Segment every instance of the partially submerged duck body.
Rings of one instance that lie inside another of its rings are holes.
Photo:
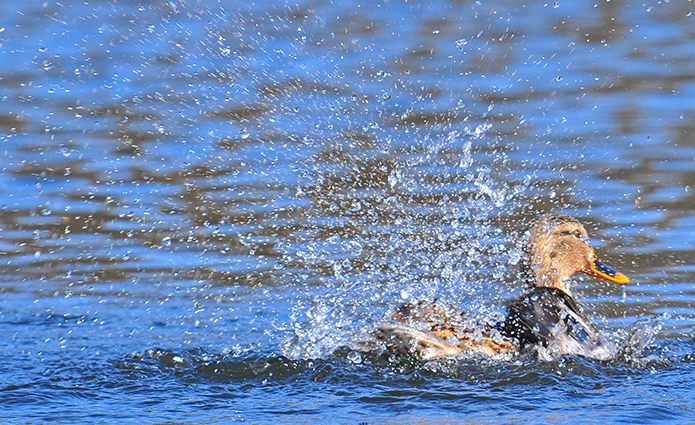
[[[612,358],[615,351],[613,346],[583,314],[570,292],[570,277],[577,272],[621,284],[628,283],[628,278],[597,259],[585,229],[579,222],[566,215],[549,214],[542,217],[533,224],[525,249],[527,255],[522,269],[532,289],[509,303],[506,320],[495,325],[487,324],[460,310],[438,307],[436,303],[424,302],[404,305],[398,308],[388,321],[378,328],[376,335],[392,349],[409,353],[423,360],[456,357],[473,354],[492,356],[509,355],[513,353],[539,355],[545,358],[563,354],[571,354],[600,359]]]
[[[377,338],[387,340],[391,348],[403,354],[412,354],[423,360],[481,354],[492,357],[510,354],[516,350],[512,341],[502,335],[499,330],[451,305],[440,302],[421,302],[402,305],[396,309],[389,322],[382,324],[377,331]]]

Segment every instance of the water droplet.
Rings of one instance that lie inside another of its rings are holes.
[[[163,246],[171,246],[172,242],[171,238],[168,236],[167,236],[163,238],[161,242]]]
[[[351,253],[355,256],[360,256],[362,253],[363,248],[362,244],[356,241],[352,241],[348,244],[348,248]]]
[[[389,174],[388,181],[390,186],[393,187],[400,182],[401,174],[398,170],[391,170],[393,171]]]
[[[521,252],[518,248],[514,248],[513,250],[509,252],[508,260],[508,264],[513,265],[514,265],[518,264],[521,259]]]
[[[359,352],[353,351],[351,351],[347,356],[347,358],[350,362],[354,364],[358,364],[362,362],[362,357]]]
[[[375,74],[377,81],[381,82],[385,80],[386,78],[391,76],[391,74],[386,72],[382,70],[379,71]]]

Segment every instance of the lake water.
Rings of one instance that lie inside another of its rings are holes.
[[[514,1],[248,2],[197,0],[96,2],[28,0],[0,4],[0,412],[8,423],[372,423],[691,423],[695,415],[695,101],[695,3],[684,0],[518,2]],[[567,212],[585,223],[600,257],[632,278],[627,288],[576,278],[574,293],[584,310],[621,349],[616,359],[601,362],[567,355],[552,361],[469,358],[425,363],[355,348],[397,303],[438,297],[496,320],[518,288],[519,237],[532,218],[545,211]]]

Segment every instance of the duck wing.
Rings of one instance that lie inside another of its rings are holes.
[[[405,325],[393,323],[388,323],[380,325],[376,332],[376,337],[387,342],[389,348],[394,349],[401,354],[412,354],[424,361],[442,358],[450,358],[459,356],[465,352],[462,349],[429,331],[421,330]]]
[[[524,350],[537,350],[539,354],[546,353],[552,357],[564,354],[572,354],[599,359],[607,359],[613,357],[615,352],[614,347],[582,313],[573,298],[561,290],[554,288],[539,287],[532,290],[513,301],[508,308],[508,316],[501,329],[504,335],[517,339]]]

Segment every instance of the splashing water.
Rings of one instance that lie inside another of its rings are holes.
[[[488,316],[498,317],[501,301],[510,294],[506,284],[514,281],[514,272],[510,273],[507,266],[517,264],[521,252],[502,225],[505,213],[518,207],[517,197],[526,186],[511,187],[493,172],[494,164],[505,160],[502,152],[476,153],[474,143],[485,140],[489,124],[462,133],[451,132],[441,137],[426,136],[410,145],[399,148],[396,160],[385,161],[374,169],[374,164],[353,159],[351,174],[338,176],[337,173],[321,172],[313,186],[307,185],[319,205],[326,205],[336,222],[327,224],[317,217],[308,217],[308,226],[332,236],[311,242],[314,265],[321,264],[328,273],[321,280],[327,287],[323,291],[314,285],[306,285],[304,298],[295,304],[290,324],[285,328],[290,335],[282,345],[282,353],[291,358],[322,358],[330,355],[338,348],[365,338],[389,309],[403,302],[440,298]]]

